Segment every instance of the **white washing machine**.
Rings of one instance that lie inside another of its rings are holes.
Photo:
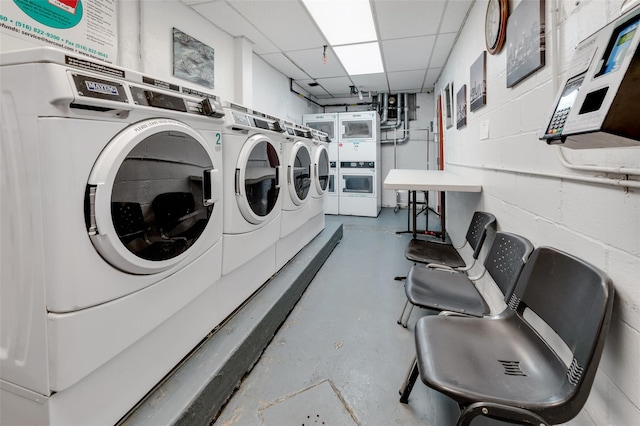
[[[325,209],[325,213],[335,215],[339,214],[338,175],[339,171],[338,124],[338,113],[325,113],[323,114],[307,114],[303,115],[303,124],[309,127],[323,132],[327,134],[329,139],[328,150],[330,165],[330,179]]]
[[[174,320],[187,306],[216,282],[221,273],[223,219],[221,157],[222,109],[216,97],[165,82],[48,47],[0,54],[0,80],[2,88],[2,160],[1,341],[1,424],[113,424],[159,381],[217,324],[214,314],[202,318],[210,323],[191,327],[191,322]],[[147,340],[152,333],[159,339]]]
[[[325,228],[325,213],[328,195],[330,176],[330,165],[328,151],[329,139],[327,134],[316,130],[312,130],[312,150],[311,152],[313,165],[311,199],[310,203],[311,217],[308,222],[308,228],[313,238]]]
[[[286,177],[284,182],[280,240],[276,243],[276,269],[280,269],[284,265],[310,241],[308,223],[311,217],[312,169],[311,144],[311,129],[283,120],[282,125],[285,131],[282,143],[283,170]]]
[[[286,188],[283,192],[282,219],[280,238],[285,237],[303,225],[310,217],[310,210],[309,203],[311,198],[312,180],[311,135],[311,131],[291,122],[284,122],[285,136],[282,142],[282,149],[283,171],[286,177],[285,182]]]
[[[286,188],[281,187],[285,181],[280,150],[283,136],[281,127],[278,119],[236,104],[230,103],[225,106],[225,125],[223,131],[224,207],[224,226],[222,271],[223,275],[229,275],[240,267],[251,270],[252,275],[235,283],[235,290],[242,301],[252,293],[272,275],[276,272],[275,246],[280,237],[282,202]]]
[[[330,179],[330,164],[328,151],[329,143],[329,139],[327,134],[323,132],[314,129],[312,132],[312,149],[311,154],[313,167],[311,191],[311,195],[312,209],[311,216],[321,213],[325,211]]]

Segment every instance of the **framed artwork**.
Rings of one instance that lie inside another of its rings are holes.
[[[509,16],[507,26],[507,87],[513,87],[545,65],[545,0],[523,0],[518,5],[514,12]]]
[[[444,119],[446,128],[449,128],[453,126],[453,81],[445,86],[443,92],[444,103],[443,107],[444,111]]]
[[[459,89],[456,95],[456,128],[459,129],[467,125],[467,120],[467,88],[466,84]]]
[[[470,111],[472,112],[477,110],[486,105],[486,100],[487,96],[486,89],[486,50],[480,55],[472,65],[470,69]]]
[[[214,87],[214,49],[211,47],[173,27],[173,76],[213,89]]]

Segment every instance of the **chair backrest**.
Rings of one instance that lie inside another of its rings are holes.
[[[517,283],[510,306],[522,314],[526,308],[530,309],[552,329],[563,341],[572,353],[573,359],[566,376],[566,381],[558,391],[558,395],[562,394],[563,404],[549,408],[545,415],[559,424],[565,422],[577,415],[588,397],[602,352],[613,308],[614,290],[610,278],[596,267],[574,256],[549,247],[540,247],[533,252],[526,264]]]
[[[515,234],[504,232],[497,232],[494,241],[484,262],[485,267],[487,271],[503,293],[505,302],[509,300],[524,266],[533,249],[532,243],[524,237]]]
[[[496,223],[496,219],[494,215],[486,212],[476,211],[473,216],[466,235],[466,239],[474,251],[473,256],[474,260],[478,258],[479,254],[486,237],[488,230],[491,228],[495,229]]]

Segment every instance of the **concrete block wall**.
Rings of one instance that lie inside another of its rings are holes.
[[[530,239],[535,246],[550,245],[579,256],[602,269],[612,278],[616,291],[615,310],[602,361],[590,396],[584,409],[570,424],[579,425],[635,425],[640,417],[640,375],[637,368],[640,355],[640,190],[602,183],[596,179],[615,181],[628,178],[622,174],[575,170],[564,165],[562,155],[571,164],[640,168],[640,147],[610,149],[572,150],[547,145],[537,137],[545,127],[558,86],[562,84],[573,50],[578,42],[617,17],[623,0],[546,0],[546,65],[513,88],[506,88],[506,47],[497,55],[487,55],[487,105],[474,112],[468,112],[468,125],[461,129],[449,128],[444,131],[446,168],[483,184],[482,194],[448,194],[448,230],[454,241],[462,241],[473,210],[488,210],[498,218],[498,229],[518,233]],[[469,67],[485,48],[483,33],[487,0],[476,2],[435,88],[437,96],[449,82],[454,82],[454,96],[462,84],[470,84]],[[480,139],[481,122],[489,122],[489,139]],[[508,2],[512,12],[522,0],[513,0]],[[630,180],[640,180],[638,176],[628,175]]]

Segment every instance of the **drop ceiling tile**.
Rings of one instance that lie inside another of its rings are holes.
[[[307,12],[301,2],[288,0],[265,0],[259,1],[229,0],[230,5],[256,27],[274,44],[283,51],[300,50],[316,47],[322,47],[325,43],[324,38]]]
[[[411,71],[392,72],[388,73],[390,92],[394,93],[398,92],[415,91],[419,92],[422,87],[423,81],[425,77],[425,70],[415,70]]]
[[[329,94],[321,85],[313,86],[308,85],[315,82],[315,80],[309,79],[301,79],[299,80],[295,80],[293,84],[296,85],[301,89],[311,94],[316,97],[329,97]],[[296,87],[294,86],[294,91]]]
[[[427,67],[431,56],[436,36],[425,36],[382,41],[382,49],[386,72],[423,69]]]
[[[301,68],[311,77],[316,79],[321,78],[337,77],[347,75],[345,71],[337,57],[329,47],[327,50],[327,62],[323,64],[322,59],[323,47],[313,49],[292,51],[285,52],[288,57],[297,65]]]
[[[423,88],[423,90],[427,90],[432,88],[434,87],[436,82],[442,71],[442,68],[428,68],[427,73]]]
[[[436,41],[433,55],[431,61],[429,65],[430,68],[443,68],[453,47],[457,34],[458,33],[447,33],[445,34],[439,34]]]
[[[445,33],[452,32],[457,33],[465,19],[469,10],[473,3],[473,0],[456,0],[447,2],[447,6],[440,26],[440,32]]]
[[[371,74],[352,76],[351,79],[358,88],[364,92],[372,91],[381,92],[388,92],[389,90],[386,75],[383,73],[376,74]]]
[[[260,55],[261,58],[271,65],[276,69],[286,76],[290,78],[297,79],[307,79],[311,76],[308,75],[294,64],[291,60],[281,53],[274,53],[270,54]]]
[[[258,54],[278,52],[280,50],[272,43],[255,27],[247,21],[234,9],[226,2],[219,1],[193,5],[192,8],[219,28],[228,33],[233,37],[244,36],[253,43],[253,51]]]
[[[349,78],[345,76],[345,77],[324,78],[316,80],[322,87],[330,93],[335,96],[342,96],[350,92],[349,86],[354,85]]]
[[[383,40],[397,38],[436,34],[446,0],[374,0],[375,13],[380,36]]]

